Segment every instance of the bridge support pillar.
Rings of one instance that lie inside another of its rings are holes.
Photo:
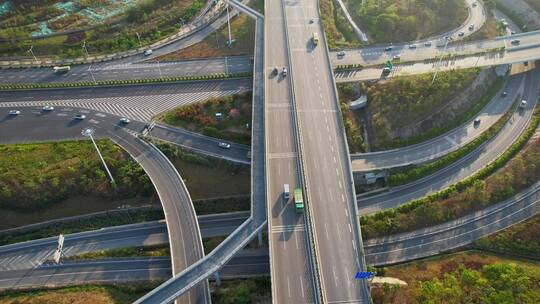
[[[259,230],[258,235],[258,247],[262,247],[263,245],[263,239],[262,230],[263,229]]]
[[[218,271],[217,270],[214,274],[215,279],[217,287],[218,286],[222,285],[221,284],[221,281],[220,276]]]

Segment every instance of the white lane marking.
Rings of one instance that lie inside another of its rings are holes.
[[[299,249],[298,234],[296,233],[294,233],[295,237],[295,241],[297,250]]]
[[[287,281],[288,293],[289,297],[293,296],[291,294],[290,281],[288,275],[287,277]]]
[[[348,211],[345,207],[345,212],[347,219],[349,215],[348,212]]]
[[[325,230],[327,239],[329,240],[330,239],[328,229],[327,223],[323,224],[325,225]]]
[[[342,237],[341,239],[341,234],[340,230],[339,225],[338,223],[335,223],[337,230],[338,237],[341,242]]]
[[[343,182],[339,181],[339,188],[342,189],[343,187],[342,188],[342,183]]]
[[[343,194],[341,196],[343,202],[345,202],[345,198]]]
[[[303,281],[302,276],[300,276],[301,290],[302,297],[305,298],[304,290],[303,285]]]
[[[338,286],[337,279],[336,271],[335,270],[335,266],[332,266],[332,270],[334,279],[335,286]]]
[[[349,230],[352,234],[352,230],[350,222],[348,225],[349,229]]]

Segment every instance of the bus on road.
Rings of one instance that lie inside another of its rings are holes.
[[[296,213],[303,213],[304,209],[304,203],[302,190],[299,188],[295,188],[294,193],[294,199],[295,209]]]
[[[57,66],[53,67],[54,72],[58,74],[61,74],[66,73],[70,71],[70,66]]]

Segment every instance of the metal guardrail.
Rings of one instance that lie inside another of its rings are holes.
[[[290,92],[293,111],[293,122],[298,153],[298,170],[300,173],[299,177],[304,193],[305,214],[307,235],[311,246],[307,246],[310,255],[309,259],[312,270],[315,274],[314,280],[316,296],[315,303],[325,303],[325,296],[324,287],[321,286],[321,277],[318,265],[318,256],[316,240],[312,228],[311,213],[308,186],[307,180],[305,178],[305,169],[302,150],[301,131],[298,120],[298,109],[295,96],[294,81],[293,81],[292,54],[289,44],[289,33],[287,25],[286,10],[283,1],[280,2],[283,14],[283,18],[286,40],[286,45],[288,57],[289,73],[288,79],[290,84]]]

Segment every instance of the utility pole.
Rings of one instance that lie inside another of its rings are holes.
[[[444,38],[446,39],[445,45],[444,47],[443,54],[442,54],[440,59],[436,67],[434,75],[432,80],[431,84],[432,86],[435,80],[443,58],[445,51],[446,53],[447,46],[449,42],[449,38],[448,37]]]
[[[31,45],[30,49],[27,51],[31,53],[36,63],[38,62],[38,61],[34,53],[33,52],[33,45]]]
[[[138,32],[135,32],[138,39],[139,45],[139,47],[142,47],[142,44],[140,36]]]
[[[96,149],[98,154],[109,177],[112,185],[115,185],[115,182],[113,177],[107,165],[104,160],[100,151],[93,137],[93,135],[95,132],[96,131],[92,128],[86,128],[82,130],[82,135],[90,138],[93,144]]]
[[[90,64],[88,70],[89,71],[95,85],[96,84],[97,86],[97,82],[95,78],[91,69],[92,65],[93,64]],[[82,46],[85,51],[86,55],[87,60],[89,56],[89,55],[86,45],[86,41],[83,41],[83,45]]]
[[[229,8],[229,4],[227,3],[226,9],[227,13],[228,32],[229,39],[228,42],[229,49],[232,45],[232,38],[230,22]]]

